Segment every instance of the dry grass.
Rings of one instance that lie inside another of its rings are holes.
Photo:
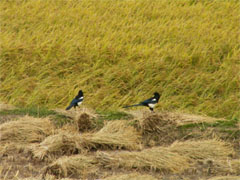
[[[234,150],[232,146],[231,147],[228,143],[215,139],[211,139],[207,140],[200,140],[196,141],[190,140],[182,142],[174,142],[171,146],[167,147],[168,150],[172,152],[175,152],[181,155],[183,155],[192,159],[227,159],[229,156],[234,154]]]
[[[142,112],[136,111],[129,112],[133,115],[134,119],[132,120],[133,124],[135,124],[138,131],[140,131],[143,138],[143,144],[151,147],[156,145],[160,145],[171,144],[178,136],[178,134],[176,130],[177,125],[175,121],[171,120],[169,120],[167,116],[165,114],[159,113]]]
[[[164,148],[160,147],[153,147],[155,148],[148,149],[138,152],[121,152],[115,153],[101,152],[97,152],[97,158],[101,165],[102,165],[106,168],[113,168],[111,169],[120,168],[129,169],[148,170],[166,172],[179,173],[190,167],[189,161],[190,159],[186,157],[180,155],[176,153],[171,152],[168,150]]]
[[[240,178],[239,176],[215,176],[217,177],[213,177],[207,180],[239,180]]]
[[[45,175],[47,173],[55,175],[57,177],[69,177],[75,175],[77,175],[84,179],[87,179],[88,176],[95,175],[98,171],[97,162],[95,158],[90,156],[78,155],[73,156],[67,157],[65,156],[58,159],[47,167],[45,171]]]
[[[16,108],[12,105],[6,104],[7,103],[0,102],[0,111],[7,110],[12,110]]]
[[[223,175],[229,174],[240,175],[240,159],[230,159],[230,158],[226,160],[222,160],[212,161],[212,172],[216,174],[220,174],[221,173]]]
[[[71,133],[64,131],[61,132],[57,132],[59,133],[54,135],[49,136],[42,142],[40,144],[33,148],[33,153],[35,158],[42,159],[46,158],[51,159],[53,155],[54,156],[68,155],[72,154],[77,151],[81,151],[83,150],[82,147],[81,142],[82,144],[82,139],[80,135],[77,133]]]
[[[143,174],[137,173],[129,173],[131,174],[115,175],[102,179],[105,180],[157,180],[157,179],[150,175]]]
[[[34,148],[33,152],[34,156],[40,159],[44,159],[46,157],[50,157],[53,155],[67,155],[71,154],[75,152],[84,152],[92,149],[96,150],[97,149],[112,149],[110,150],[118,149],[122,149],[137,150],[141,148],[140,140],[140,136],[137,132],[133,127],[128,125],[127,121],[123,121],[117,120],[119,121],[111,121],[106,124],[100,131],[93,133],[88,133],[80,134],[76,132],[63,131],[59,130],[57,134],[49,136],[42,142]]]
[[[130,126],[128,122],[129,121],[121,120],[117,120],[115,121],[109,121],[102,129],[97,132],[93,134],[89,134],[83,135],[84,141],[87,143],[86,146],[97,148],[110,149],[120,149],[137,150],[141,149],[141,136],[134,127]]]
[[[222,118],[215,118],[207,116],[199,115],[190,114],[175,112],[163,112],[165,113],[161,113],[165,118],[166,119],[173,121],[177,123],[177,125],[181,125],[197,123],[212,123],[216,122],[220,120],[226,120]]]
[[[44,138],[52,134],[53,134],[54,126],[51,121],[47,118],[35,118],[28,116],[24,116],[24,117],[17,119],[19,120],[4,123],[0,125],[0,142],[9,142],[28,143],[41,142]]]

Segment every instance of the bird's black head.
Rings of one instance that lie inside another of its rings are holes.
[[[154,95],[155,98],[158,99],[160,98],[160,94],[157,92],[155,92]]]
[[[84,91],[80,90],[79,89],[78,96],[82,97],[83,96],[83,92]]]

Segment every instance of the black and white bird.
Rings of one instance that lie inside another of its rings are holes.
[[[75,108],[80,105],[83,101],[83,92],[81,89],[78,93],[78,95],[72,100],[70,104],[66,109],[67,110],[71,109],[73,106]]]
[[[157,92],[155,92],[153,97],[150,98],[146,100],[141,102],[138,104],[126,106],[123,107],[126,108],[137,106],[145,106],[149,107],[149,108],[152,112],[155,106],[158,102],[160,97],[160,94]]]

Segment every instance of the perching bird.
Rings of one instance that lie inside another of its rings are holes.
[[[72,100],[70,104],[66,109],[67,110],[71,109],[72,107],[76,108],[76,106],[78,106],[82,103],[83,99],[83,92],[81,89],[78,93],[78,95]]]
[[[137,106],[145,106],[149,107],[149,108],[152,112],[154,107],[158,102],[160,97],[160,94],[157,92],[155,92],[153,97],[141,102],[138,104],[126,106],[123,108],[127,108]]]

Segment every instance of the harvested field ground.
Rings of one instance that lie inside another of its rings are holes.
[[[0,122],[0,179],[45,179],[49,180],[62,179],[88,179],[92,180],[96,179],[109,180],[117,179],[124,180],[154,180],[158,179],[163,180],[177,180],[181,179],[188,180],[236,180],[240,179],[240,158],[239,147],[240,137],[239,120],[218,119],[202,116],[168,112],[161,112],[151,113],[143,111],[121,112],[114,112],[102,114],[97,113],[92,110],[82,109],[78,111],[65,112],[64,110],[56,110],[54,116],[50,110],[48,117],[40,110],[31,116],[23,114],[24,110],[7,110],[5,109],[0,112],[1,117]],[[4,119],[5,115],[7,117],[12,116],[13,118]],[[27,110],[24,114],[29,114]],[[57,121],[63,121],[58,124]]]

